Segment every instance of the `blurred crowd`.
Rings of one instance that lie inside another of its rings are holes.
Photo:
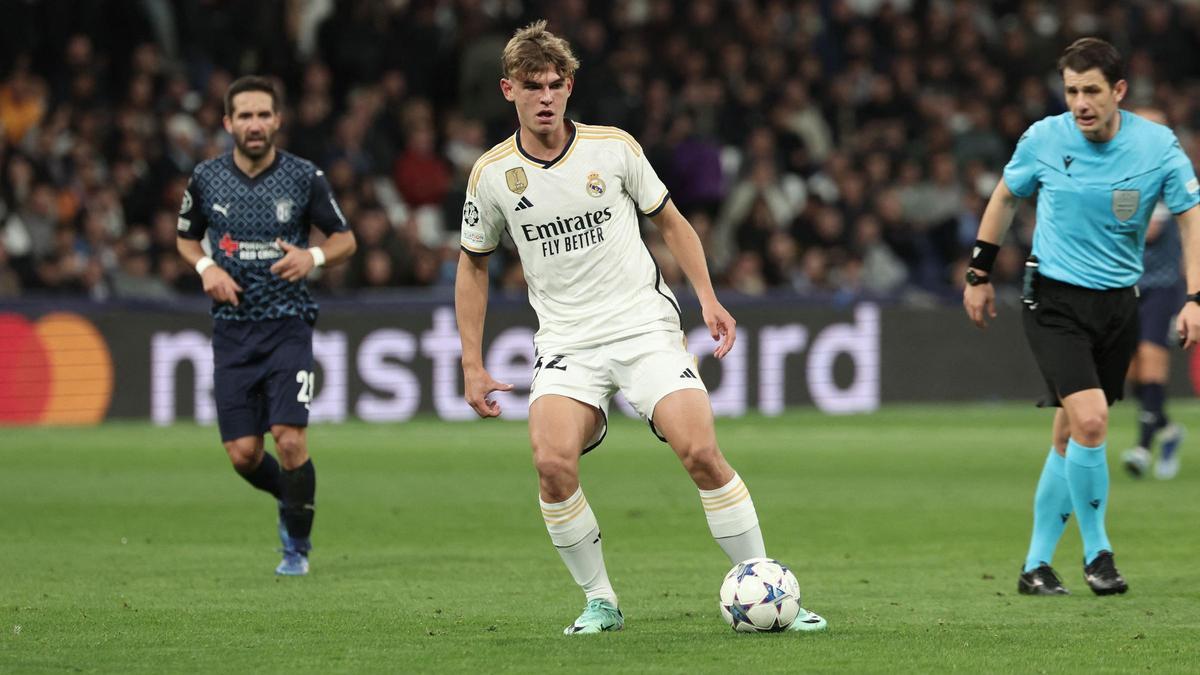
[[[222,125],[224,89],[239,74],[277,76],[284,99],[284,125],[277,144],[323,166],[360,243],[350,264],[322,271],[318,284],[333,293],[453,285],[465,181],[476,158],[517,128],[512,106],[498,93],[500,51],[513,29],[541,16],[573,45],[582,64],[567,113],[574,120],[622,127],[634,135],[701,237],[717,284],[748,295],[790,292],[828,301],[874,295],[920,302],[955,296],[984,205],[1019,136],[1032,121],[1065,110],[1055,63],[1062,48],[1079,35],[1098,35],[1111,41],[1128,57],[1129,106],[1154,105],[1164,110],[1192,158],[1200,156],[1200,4],[1193,2],[889,0],[561,0],[284,0],[265,2],[210,0],[30,0],[0,3],[0,297],[37,294],[156,299],[200,292],[198,278],[175,254],[175,214],[195,163],[232,149]],[[1022,209],[998,261],[995,278],[1013,284],[1030,243],[1035,214],[1031,205]],[[492,260],[494,283],[515,293],[524,289],[519,260],[503,251]],[[671,284],[685,284],[660,238],[647,225],[646,240]]]

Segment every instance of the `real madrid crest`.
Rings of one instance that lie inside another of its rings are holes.
[[[591,197],[599,197],[603,195],[606,187],[598,172],[592,172],[588,174],[588,178],[586,186],[587,192]]]
[[[276,201],[275,206],[277,221],[280,223],[285,223],[291,220],[293,208],[293,202],[289,199],[285,199]]]
[[[528,181],[523,167],[516,167],[505,172],[505,176],[508,188],[515,194],[522,194],[528,186]]]

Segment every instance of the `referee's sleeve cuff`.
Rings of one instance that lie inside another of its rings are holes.
[[[1200,199],[1199,201],[1194,202],[1182,210],[1177,212],[1172,212],[1172,215],[1177,217],[1191,210],[1200,204]]]

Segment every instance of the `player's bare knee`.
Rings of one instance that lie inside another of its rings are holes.
[[[246,473],[254,470],[260,462],[262,457],[262,448],[253,441],[241,440],[226,442],[224,446],[234,468],[239,472]]]
[[[1104,442],[1107,434],[1108,415],[1107,410],[1101,410],[1072,417],[1072,425],[1071,434],[1077,442],[1090,447],[1096,446]]]
[[[543,449],[542,453],[535,450],[533,462],[539,477],[539,485],[542,498],[549,503],[553,503],[563,501],[571,497],[579,487],[578,478],[578,466],[577,455],[571,455],[567,453],[550,451]]]
[[[561,453],[553,452],[535,452],[533,460],[535,469],[542,479],[556,480],[561,477],[569,477],[574,476],[577,463],[571,461]]]
[[[680,449],[678,453],[685,469],[693,478],[710,476],[720,473],[725,462],[719,449],[715,443],[707,443],[701,442],[688,444]]]
[[[298,467],[307,460],[307,451],[305,439],[302,433],[294,429],[288,429],[274,434],[276,449],[283,467],[289,470]]]

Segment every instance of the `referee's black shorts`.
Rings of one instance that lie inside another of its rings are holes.
[[[1028,342],[1047,386],[1047,396],[1038,406],[1061,406],[1061,399],[1080,391],[1097,388],[1103,389],[1109,405],[1122,398],[1126,373],[1139,341],[1138,301],[1134,287],[1103,290],[1084,288],[1040,276],[1038,280],[1036,305],[1024,305],[1023,322]]]

